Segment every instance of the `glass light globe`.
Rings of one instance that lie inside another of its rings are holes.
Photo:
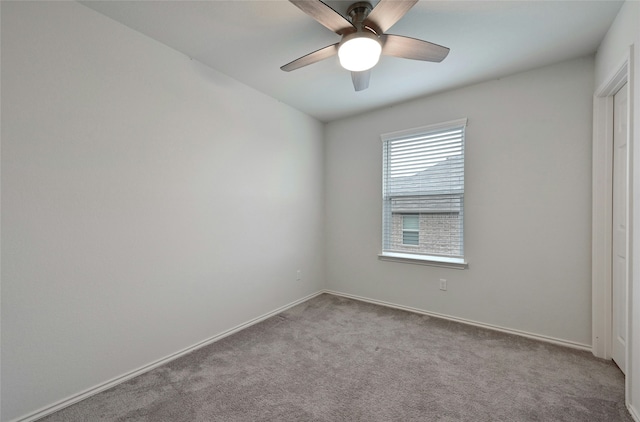
[[[364,71],[369,69],[376,65],[379,60],[381,52],[381,45],[377,39],[372,35],[364,34],[360,33],[353,37],[344,40],[339,47],[338,54],[341,66],[350,71]]]

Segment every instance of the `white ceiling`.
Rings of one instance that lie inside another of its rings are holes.
[[[280,66],[312,51],[339,41],[340,37],[324,27],[285,0],[230,1],[90,1],[83,4],[120,22],[252,87],[323,121],[330,121],[423,96],[594,53],[621,6],[623,1],[441,1],[421,0],[395,25],[387,32],[426,40],[449,47],[452,51],[442,63],[430,63],[384,56],[373,70],[369,88],[360,92],[354,92],[349,72],[341,68],[336,57],[288,73],[280,70]],[[353,1],[325,1],[342,14]]]

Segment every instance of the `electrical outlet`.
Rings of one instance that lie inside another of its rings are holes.
[[[447,280],[445,279],[440,279],[440,287],[439,285],[440,290],[445,291],[447,290]]]
[[[296,280],[299,281],[301,281],[301,270],[297,270]]]

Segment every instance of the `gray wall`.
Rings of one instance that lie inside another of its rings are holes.
[[[8,421],[164,357],[321,289],[324,281],[323,236],[323,126],[315,120],[200,64],[75,2],[58,3],[2,2],[2,407],[2,421]],[[302,270],[302,281],[295,281],[297,269]]]
[[[326,132],[325,155],[327,287],[332,290],[563,340],[587,346],[591,344],[591,157],[593,57],[563,63],[425,98],[328,124]],[[467,117],[465,161],[465,254],[470,266],[466,271],[377,260],[381,245],[382,208],[381,189],[382,148],[380,134],[457,119]],[[439,291],[439,278],[448,279],[448,291]]]
[[[2,421],[11,420],[166,356],[325,287],[343,292],[587,345],[591,342],[591,99],[594,77],[594,59],[579,59],[391,107],[327,126],[76,3],[1,2],[2,75],[1,240]],[[378,261],[381,244],[381,134],[461,118],[468,117],[466,146],[465,245],[468,271]],[[598,56],[596,75],[603,76],[625,44],[637,39],[638,2],[628,2]],[[448,278],[448,292],[438,291],[438,279]],[[302,269],[303,281],[296,282],[296,269]]]

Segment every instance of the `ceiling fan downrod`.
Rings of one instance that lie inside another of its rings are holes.
[[[357,31],[359,32],[366,28],[371,31],[377,35],[376,31],[369,27],[364,25],[364,21],[373,9],[371,3],[367,2],[356,2],[347,8],[347,13],[350,19],[352,24],[356,27]]]

